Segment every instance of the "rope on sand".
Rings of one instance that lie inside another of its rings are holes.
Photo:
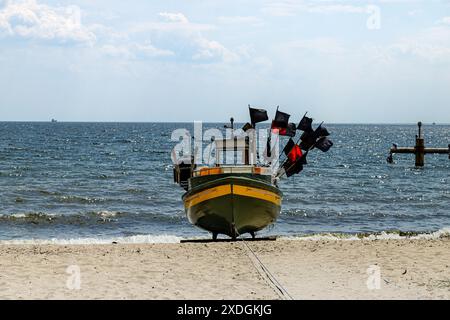
[[[250,254],[249,255],[251,261],[255,268],[263,277],[268,283],[276,292],[281,299],[286,300],[295,300],[284,287],[276,278],[264,264],[256,254],[247,243],[243,238],[242,241]],[[251,259],[252,255],[255,259]]]

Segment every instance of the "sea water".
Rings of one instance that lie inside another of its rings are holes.
[[[16,243],[108,243],[112,241],[131,242],[176,242],[183,238],[209,237],[208,233],[189,224],[186,218],[181,197],[184,191],[174,183],[170,153],[176,142],[171,141],[171,133],[178,128],[192,129],[192,124],[172,123],[78,123],[0,122],[0,241]],[[450,161],[447,155],[425,155],[425,168],[414,168],[414,155],[394,155],[395,164],[387,164],[386,157],[393,142],[401,146],[414,146],[417,125],[331,125],[326,125],[334,145],[326,154],[316,149],[308,155],[308,164],[299,175],[281,180],[280,187],[284,194],[281,214],[276,224],[260,232],[259,236],[278,235],[288,238],[307,238],[319,234],[331,234],[337,237],[351,237],[358,233],[369,235],[391,235],[431,233],[441,235],[446,233],[450,224]],[[450,143],[450,125],[424,125],[426,146],[445,147]],[[223,128],[223,124],[204,124],[205,128]]]

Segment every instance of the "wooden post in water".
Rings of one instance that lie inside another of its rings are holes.
[[[418,121],[418,135],[416,136],[415,155],[415,166],[420,167],[424,166],[424,160],[425,150],[424,139],[422,133],[421,126],[422,128],[422,123]]]
[[[393,163],[393,159],[392,155],[395,153],[402,153],[415,154],[415,165],[418,167],[424,167],[424,158],[425,154],[448,154],[450,160],[450,143],[447,148],[425,148],[424,139],[422,131],[422,123],[418,121],[418,135],[416,135],[416,142],[415,147],[398,147],[394,143],[394,146],[390,148],[390,153],[387,159],[388,163]]]

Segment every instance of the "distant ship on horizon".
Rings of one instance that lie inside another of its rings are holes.
[[[57,121],[57,120],[52,118],[51,121],[52,123],[56,123]]]

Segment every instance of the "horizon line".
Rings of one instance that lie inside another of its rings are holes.
[[[182,123],[183,124],[189,123],[193,123],[201,120],[181,121],[121,121],[109,120],[103,121],[93,120],[95,121],[87,120],[57,120],[55,123],[50,120],[0,120],[0,123],[51,123],[55,124],[60,123],[106,123],[143,124],[147,123],[172,124]],[[419,121],[415,122],[323,122],[332,125],[417,125]],[[420,121],[425,125],[450,125],[450,122],[428,122]],[[230,121],[201,121],[204,123],[215,124],[220,124],[227,123]],[[234,122],[237,124],[244,124],[247,122]],[[260,124],[270,124],[270,122],[263,122]]]

